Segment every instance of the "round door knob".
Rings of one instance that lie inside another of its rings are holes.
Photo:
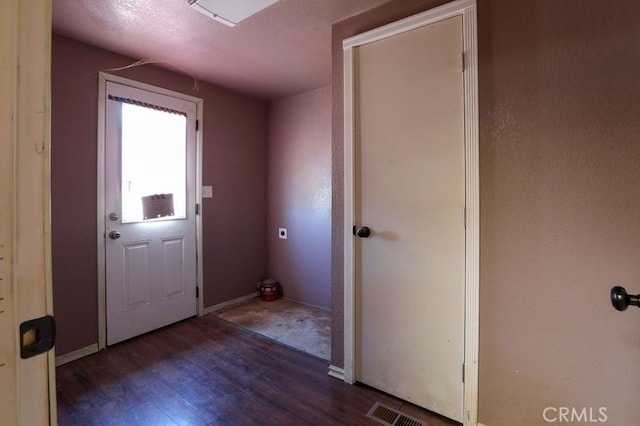
[[[121,237],[121,233],[118,231],[114,231],[116,230],[109,232],[109,237],[114,240],[119,238]]]
[[[356,235],[361,238],[367,238],[371,235],[371,231],[369,227],[363,226],[365,227],[361,227],[356,230]]]
[[[640,307],[640,295],[629,295],[626,291],[624,287],[616,286],[611,289],[611,302],[614,308],[619,311],[625,311],[629,305],[637,306]]]

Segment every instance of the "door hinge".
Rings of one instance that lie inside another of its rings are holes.
[[[461,55],[462,57],[462,71],[464,72],[466,68],[466,57],[464,52],[463,51]]]
[[[199,298],[199,287],[196,287],[196,298]]]
[[[195,128],[196,132],[199,131],[199,120],[196,120],[195,123]]]
[[[466,207],[463,207],[462,210],[462,223],[464,228],[468,227],[467,226],[467,211]]]
[[[199,215],[199,209],[200,211],[199,204],[200,203],[196,203],[195,208],[195,214],[198,215]]]
[[[462,367],[462,383],[465,383],[465,365],[463,362]]]

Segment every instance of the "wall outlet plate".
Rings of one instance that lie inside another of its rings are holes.
[[[280,239],[287,239],[287,228],[279,228],[278,235]]]

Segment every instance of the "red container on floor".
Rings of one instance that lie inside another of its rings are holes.
[[[277,299],[278,295],[278,283],[272,280],[267,280],[262,283],[260,288],[261,290],[262,301],[273,301]]]

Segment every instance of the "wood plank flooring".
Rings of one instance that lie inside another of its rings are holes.
[[[227,323],[212,315],[199,318],[193,318],[122,343],[95,354],[57,368],[58,425],[154,425],[380,425],[364,416],[376,401],[424,421],[431,426],[453,425],[457,424],[385,394],[363,386],[351,386],[328,376],[328,363]]]

